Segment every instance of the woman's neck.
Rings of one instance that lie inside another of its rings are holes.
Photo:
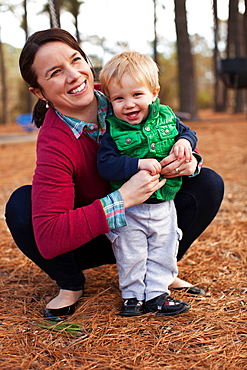
[[[74,117],[84,122],[97,124],[98,122],[98,102],[96,98],[97,97],[95,97],[90,105],[87,105],[89,106],[83,108],[81,112],[78,112],[77,118],[76,116]]]

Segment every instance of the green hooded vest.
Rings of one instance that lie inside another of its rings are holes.
[[[178,134],[176,126],[176,117],[170,107],[162,105],[161,106],[158,97],[155,102],[149,106],[149,114],[146,120],[137,125],[132,125],[118,119],[114,116],[109,117],[107,120],[110,125],[110,135],[116,144],[118,149],[122,155],[139,158],[154,158],[159,161],[168,156],[171,149],[175,142],[175,138]],[[155,192],[151,197],[164,201],[173,199],[180,188],[182,183],[182,176],[171,179],[168,179],[163,187]],[[111,183],[113,191],[118,189],[125,181],[116,181]]]

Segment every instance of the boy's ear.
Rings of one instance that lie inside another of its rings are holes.
[[[40,89],[40,88],[29,87],[29,91],[37,97],[42,100],[46,101],[46,100],[43,95]]]
[[[156,102],[155,101],[158,96],[160,90],[160,86],[158,86],[152,93],[153,96],[152,101],[152,102]]]

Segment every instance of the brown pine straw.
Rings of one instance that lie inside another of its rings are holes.
[[[0,369],[9,370],[34,370],[83,369],[114,370],[124,369],[131,370],[170,369],[168,370],[203,369],[237,370],[247,369],[247,314],[246,303],[247,299],[246,226],[246,185],[247,181],[246,154],[247,121],[245,115],[217,114],[210,112],[201,112],[202,121],[188,124],[198,133],[200,151],[204,158],[204,165],[213,168],[222,175],[225,181],[225,197],[221,208],[215,220],[194,244],[179,264],[180,276],[206,289],[206,295],[202,297],[192,297],[180,292],[172,291],[172,296],[183,299],[192,305],[192,309],[183,315],[171,317],[160,317],[150,314],[135,318],[124,318],[117,315],[122,301],[118,288],[117,271],[115,266],[103,266],[85,272],[86,278],[85,293],[81,300],[75,313],[67,322],[84,325],[79,337],[72,337],[64,331],[58,332],[40,328],[39,324],[44,323],[42,313],[46,297],[56,295],[57,289],[53,282],[18,250],[5,224],[3,215],[4,205],[12,191],[17,187],[31,182],[35,159],[35,143],[11,144],[0,145],[0,166],[1,170],[0,185],[1,210],[0,229],[1,233],[0,248],[1,255],[0,264],[1,303],[0,308]]]

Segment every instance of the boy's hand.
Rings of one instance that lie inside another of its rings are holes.
[[[179,139],[173,146],[170,152],[171,155],[172,153],[175,155],[176,159],[181,160],[184,158],[185,158],[185,162],[187,162],[187,163],[192,161],[192,150],[190,142],[186,139]]]
[[[145,170],[149,171],[151,175],[155,175],[161,172],[161,168],[162,168],[160,164],[157,160],[152,158],[147,158],[149,159],[139,159],[138,165],[138,169],[141,170]]]

